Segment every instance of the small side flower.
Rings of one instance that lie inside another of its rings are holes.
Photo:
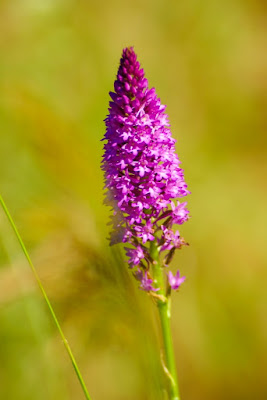
[[[171,271],[169,271],[168,276],[168,280],[170,287],[174,290],[178,290],[181,285],[185,280],[186,279],[185,276],[181,277],[180,278],[180,274],[179,269],[176,274],[177,275],[173,275]]]

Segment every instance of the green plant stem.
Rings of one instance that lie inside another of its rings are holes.
[[[165,372],[169,383],[169,390],[170,400],[180,400],[179,390],[178,383],[175,361],[174,351],[172,339],[170,320],[171,316],[170,309],[170,297],[166,297],[164,291],[164,280],[163,269],[159,262],[159,253],[155,242],[151,242],[151,255],[153,259],[153,274],[155,285],[159,290],[157,291],[155,296],[159,313],[161,330],[162,334],[163,348],[163,360],[162,360],[164,372]]]
[[[67,351],[83,391],[87,400],[91,400],[89,394],[82,376],[75,359],[69,344],[62,330],[49,299],[41,282],[38,274],[32,262],[21,237],[11,216],[3,199],[0,194],[0,202],[3,209],[11,225],[20,244],[24,254],[27,260],[36,280],[41,291],[54,321],[61,337],[64,345]]]

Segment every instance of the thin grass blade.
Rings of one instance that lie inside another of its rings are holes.
[[[80,371],[69,344],[62,330],[49,299],[43,286],[41,282],[38,274],[33,264],[25,246],[23,241],[11,216],[3,199],[0,194],[0,202],[3,209],[11,225],[20,244],[24,254],[34,275],[35,278],[42,293],[51,315],[55,323],[61,337],[64,345],[67,351],[71,361],[76,374],[80,383],[85,396],[87,400],[92,400],[89,394],[86,386]]]

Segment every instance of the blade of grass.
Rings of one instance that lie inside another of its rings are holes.
[[[41,282],[38,274],[33,264],[29,255],[22,239],[10,214],[4,201],[0,194],[0,202],[3,209],[11,225],[20,244],[24,254],[34,275],[35,278],[42,293],[49,310],[58,330],[71,361],[83,391],[87,400],[91,400],[86,386],[73,354],[69,344],[62,330],[49,299]]]

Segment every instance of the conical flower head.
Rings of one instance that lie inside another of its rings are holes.
[[[184,178],[183,171],[180,167],[180,162],[175,151],[175,140],[171,135],[168,118],[165,112],[165,107],[157,96],[154,88],[150,89],[133,48],[124,48],[116,80],[114,84],[114,92],[110,92],[111,100],[109,110],[109,114],[105,120],[106,128],[103,163],[102,167],[105,173],[105,179],[107,191],[107,200],[114,207],[114,227],[116,234],[116,241],[130,242],[135,247],[142,245],[145,252],[145,243],[156,239],[159,244],[163,241],[166,250],[177,246],[179,233],[173,234],[173,239],[169,232],[174,222],[180,224],[188,219],[188,212],[184,203],[175,205],[173,200],[189,194]],[[169,233],[165,241],[166,229]],[[170,241],[166,248],[166,240]]]

